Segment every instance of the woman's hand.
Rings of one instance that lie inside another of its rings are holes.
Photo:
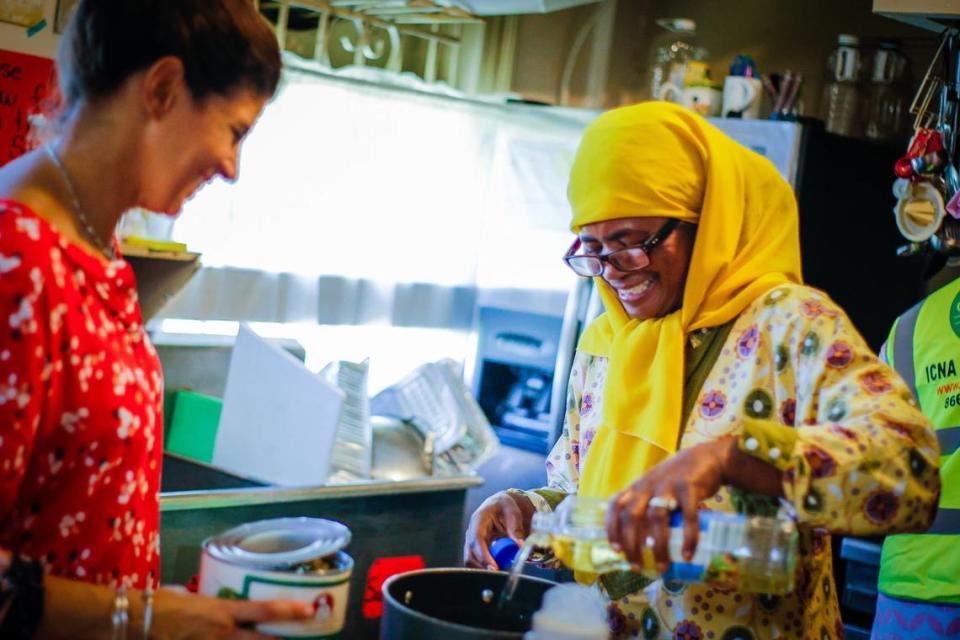
[[[153,613],[149,640],[255,640],[269,637],[252,630],[255,623],[274,621],[292,621],[311,618],[315,612],[310,604],[293,601],[246,601],[221,599],[189,593],[185,589],[161,588],[156,592],[153,603]],[[51,576],[44,578],[44,609],[39,628],[34,636],[38,640],[79,640],[109,638],[112,632],[111,617],[116,591],[105,586]],[[131,590],[129,594],[130,610],[129,637],[143,637],[144,601],[141,592]]]
[[[610,542],[639,568],[654,568],[660,573],[666,572],[671,560],[669,552],[669,520],[671,511],[677,509],[682,512],[684,527],[682,554],[684,561],[690,561],[697,547],[699,531],[698,511],[700,503],[716,494],[723,485],[731,485],[749,492],[778,497],[782,495],[782,472],[771,464],[740,451],[735,437],[728,437],[682,450],[652,469],[611,500],[607,516],[607,531]],[[651,547],[655,567],[643,567],[643,547]]]
[[[736,440],[731,437],[713,442],[705,443],[680,451],[652,469],[626,489],[612,498],[607,516],[607,531],[610,542],[622,551],[628,560],[639,568],[651,569],[655,567],[644,566],[643,553],[645,546],[651,548],[658,573],[665,573],[671,560],[668,547],[669,537],[669,521],[671,509],[678,509],[683,513],[684,527],[683,559],[687,561],[691,559],[698,543],[698,509],[701,502],[717,493],[724,482],[724,471],[732,454],[736,449]],[[649,502],[656,497],[654,505]]]
[[[227,600],[168,589],[159,589],[154,600],[154,614],[150,636],[151,640],[190,640],[213,639],[247,640],[264,639],[269,637],[252,630],[255,623],[293,621],[311,618],[314,614],[313,607],[309,603],[276,600],[268,601]],[[136,629],[137,618],[132,628]]]
[[[468,567],[496,570],[499,568],[490,553],[489,547],[493,540],[502,537],[510,537],[520,546],[528,534],[530,525],[535,508],[532,502],[523,495],[503,491],[492,495],[483,502],[472,515],[466,531],[464,547],[464,564]]]

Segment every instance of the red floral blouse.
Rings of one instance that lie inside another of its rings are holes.
[[[0,546],[38,561],[53,575],[113,586],[120,578],[133,587],[157,586],[159,575],[159,488],[162,448],[162,374],[157,354],[145,333],[132,268],[121,259],[106,263],[70,242],[25,205],[0,199]]]

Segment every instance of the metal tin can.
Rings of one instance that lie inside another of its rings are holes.
[[[342,549],[349,543],[351,536],[348,527],[336,521],[312,518],[280,518],[245,524],[204,541],[201,559],[199,590],[203,594],[225,598],[258,600],[279,599],[295,600],[312,603],[315,613],[314,617],[304,621],[260,624],[257,628],[260,632],[286,638],[332,638],[338,636],[344,626],[353,560]]]

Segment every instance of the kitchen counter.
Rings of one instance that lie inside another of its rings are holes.
[[[198,573],[201,545],[204,539],[246,522],[273,518],[307,516],[333,519],[345,523],[352,531],[352,541],[346,550],[355,560],[344,637],[371,639],[378,637],[379,618],[365,618],[362,611],[363,598],[378,599],[380,594],[365,590],[369,568],[379,558],[418,555],[428,567],[457,566],[461,561],[465,496],[468,489],[483,484],[478,475],[415,478],[401,481],[368,480],[312,487],[285,487],[267,486],[174,456],[165,455],[163,487],[161,493],[161,578],[164,583],[186,583]]]
[[[320,500],[351,498],[458,490],[465,490],[483,484],[482,478],[474,474],[448,477],[430,477],[400,481],[368,480],[311,487],[285,487],[265,486],[241,488],[161,492],[161,513],[187,510],[221,508]]]

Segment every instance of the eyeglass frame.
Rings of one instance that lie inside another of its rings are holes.
[[[669,237],[681,223],[679,219],[669,218],[656,233],[636,246],[626,247],[606,254],[590,255],[577,255],[576,251],[582,246],[582,242],[578,235],[563,257],[565,264],[577,275],[581,277],[595,277],[603,275],[606,263],[612,264],[617,270],[624,272],[631,272],[640,270],[649,266],[651,252]],[[632,269],[622,269],[615,263],[610,260],[611,256],[627,251],[632,251],[641,250],[646,258],[646,264]],[[575,269],[571,263],[573,258],[591,258],[599,262],[599,271],[591,275],[582,274]]]

